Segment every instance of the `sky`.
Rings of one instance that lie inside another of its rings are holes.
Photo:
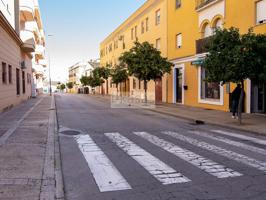
[[[51,76],[52,80],[65,82],[68,78],[68,68],[78,62],[81,61],[99,58],[99,48],[100,42],[112,32],[136,10],[147,0],[39,0],[39,1],[43,24],[46,36],[46,54],[48,64],[50,56],[51,72]]]

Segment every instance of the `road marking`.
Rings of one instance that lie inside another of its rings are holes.
[[[145,150],[135,144],[125,137],[118,133],[105,133],[106,136],[119,147],[135,160],[160,182],[165,185],[169,184],[180,183],[189,182],[190,180],[160,160],[149,153]]]
[[[13,133],[14,133],[21,123],[22,122],[24,121],[26,117],[28,117],[29,114],[40,104],[44,97],[43,97],[38,101],[36,102],[34,106],[29,109],[18,121],[14,123],[14,124],[11,128],[6,131],[0,139],[0,146],[5,144],[6,142]]]
[[[218,133],[223,135],[235,137],[241,139],[248,140],[258,144],[265,145],[266,145],[266,140],[260,139],[259,139],[252,137],[247,136],[234,133],[220,130],[212,130],[212,132]]]
[[[266,155],[266,150],[246,144],[236,141],[230,140],[226,138],[216,135],[210,135],[204,132],[198,131],[189,131],[189,132],[194,134],[197,135],[214,140],[222,142],[233,146],[240,147],[240,148],[248,150],[253,152],[258,153],[265,155]]]
[[[100,191],[101,192],[115,191],[132,189],[128,182],[126,181],[117,169],[108,158],[105,154],[97,145],[92,139],[89,135],[81,135],[77,136],[73,136],[78,144],[80,150],[85,158],[90,169],[97,184]]]
[[[207,173],[212,175],[218,178],[224,178],[241,176],[242,174],[239,173],[231,169],[217,163],[211,160],[205,158],[188,150],[182,148],[172,143],[166,141],[150,134],[146,132],[135,132],[133,133],[147,140],[153,144],[169,152],[183,160],[184,160]]]
[[[266,163],[262,161],[257,160],[241,154],[239,154],[235,152],[218,147],[205,142],[202,142],[198,140],[185,136],[175,132],[162,132],[165,134],[173,137],[177,139],[188,143],[203,149],[210,151],[219,155],[238,162],[242,163],[251,167],[253,167],[264,172],[266,172]]]

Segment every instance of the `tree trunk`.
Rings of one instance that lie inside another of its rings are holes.
[[[244,80],[242,80],[241,83],[241,94],[239,99],[238,110],[238,119],[240,126],[242,123],[242,110],[243,106],[244,94],[244,89],[245,91],[244,85],[245,87],[244,82]]]
[[[118,90],[119,92],[118,88],[118,84],[116,84],[117,93],[116,96],[118,96]]]
[[[106,80],[106,93],[108,96],[109,92],[109,83],[107,78]]]
[[[144,80],[144,84],[145,98],[145,104],[147,104],[147,80]]]

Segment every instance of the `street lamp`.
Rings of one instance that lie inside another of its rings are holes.
[[[49,59],[48,57],[49,61],[49,93],[51,97],[52,95],[51,81],[51,65],[50,56],[51,52],[49,52]],[[53,37],[53,35],[49,34],[48,37]]]

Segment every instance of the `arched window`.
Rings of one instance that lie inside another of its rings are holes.
[[[203,26],[203,36],[204,38],[208,37],[212,35],[212,30],[210,24],[205,24],[207,25]]]
[[[222,29],[223,27],[223,23],[221,18],[220,18],[218,19],[217,19],[214,27],[217,28],[218,28]]]

